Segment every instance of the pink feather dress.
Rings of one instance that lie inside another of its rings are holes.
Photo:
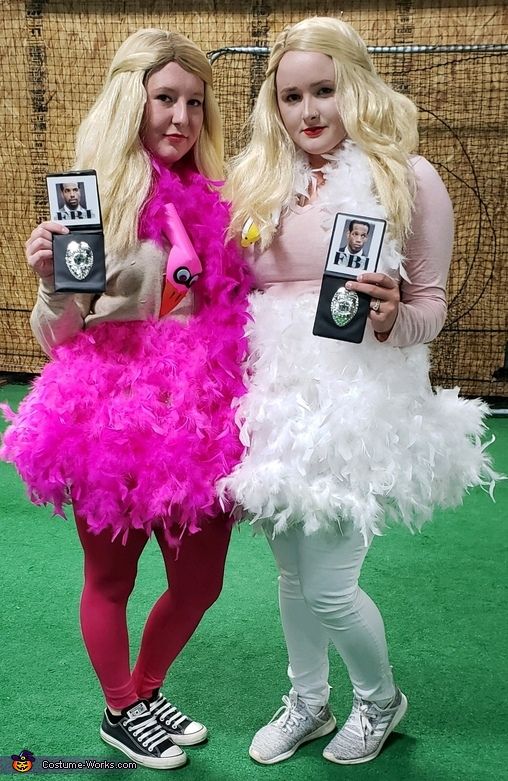
[[[163,243],[166,203],[173,203],[204,269],[194,286],[194,312],[186,323],[171,317],[125,322],[105,322],[87,329],[54,349],[51,359],[16,413],[3,407],[10,424],[4,436],[0,456],[14,464],[25,483],[31,500],[36,504],[51,504],[60,516],[71,502],[76,512],[85,517],[91,531],[98,533],[106,528],[125,539],[130,528],[143,529],[148,535],[156,525],[164,528],[167,538],[176,543],[184,532],[196,533],[204,522],[222,514],[215,487],[217,481],[229,473],[243,454],[234,417],[234,400],[244,393],[242,362],[246,349],[247,296],[251,279],[235,246],[223,243],[228,222],[228,208],[199,173],[178,174],[156,168],[153,194],[144,207],[140,222],[140,239]]]

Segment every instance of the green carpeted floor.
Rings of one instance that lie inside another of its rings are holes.
[[[320,756],[327,737],[301,748],[291,760],[272,767],[257,766],[246,754],[251,734],[273,714],[287,688],[285,651],[277,613],[275,568],[265,540],[252,537],[246,525],[234,533],[228,559],[224,591],[168,675],[165,691],[177,704],[210,727],[209,743],[188,750],[189,765],[170,773],[183,781],[279,781],[302,780],[501,781],[508,778],[507,716],[506,563],[508,513],[508,483],[498,484],[495,505],[481,489],[472,492],[458,511],[442,513],[416,537],[398,528],[376,541],[365,563],[362,584],[384,613],[394,673],[410,702],[408,714],[378,759],[366,765],[343,767],[330,764]],[[120,761],[123,756],[101,742],[98,732],[102,706],[101,693],[81,643],[77,615],[81,576],[81,556],[73,523],[52,518],[49,510],[33,507],[25,498],[24,489],[11,466],[0,463],[0,514],[1,568],[0,573],[1,681],[0,755],[4,758],[27,748],[37,755],[97,757]],[[142,558],[137,586],[128,609],[134,653],[146,612],[164,586],[163,565],[156,545],[150,543]],[[339,723],[348,714],[351,696],[347,678],[336,653],[331,651],[331,701]],[[492,419],[490,428],[497,438],[491,449],[498,468],[508,474],[508,419]],[[141,769],[134,771],[107,771],[72,774],[84,778],[156,778],[157,771]],[[0,399],[15,404],[27,390],[19,386],[3,386]]]

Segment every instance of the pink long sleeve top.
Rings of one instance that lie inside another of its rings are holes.
[[[400,288],[401,300],[396,321],[384,344],[401,347],[430,342],[438,335],[445,322],[447,312],[446,285],[452,253],[454,226],[452,205],[443,181],[433,166],[423,157],[417,156],[412,159],[416,182],[416,191],[410,237],[403,250],[405,275],[407,279],[402,278]],[[270,246],[262,253],[255,245],[250,254],[250,263],[258,288],[274,295],[297,294],[319,290],[329,238],[320,227],[319,201],[313,201],[303,206],[293,205],[282,219],[276,235]]]

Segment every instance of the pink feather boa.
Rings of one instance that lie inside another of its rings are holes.
[[[64,515],[64,505],[73,502],[76,511],[87,519],[90,530],[97,533],[107,528],[125,538],[130,527],[150,532],[154,526],[162,526],[168,538],[176,543],[184,531],[197,532],[205,520],[219,516],[222,510],[215,491],[215,481],[228,474],[243,455],[232,406],[235,398],[244,394],[242,363],[246,350],[245,329],[250,278],[238,251],[230,244],[224,245],[229,211],[202,176],[192,171],[178,175],[155,166],[154,193],[145,206],[140,221],[139,237],[162,243],[163,207],[170,200],[175,206],[205,269],[193,288],[197,312],[185,324],[170,318],[122,323],[110,321],[84,331],[58,348],[16,413],[3,409],[11,423],[4,436],[0,457],[15,464],[35,504],[52,503],[57,514]]]

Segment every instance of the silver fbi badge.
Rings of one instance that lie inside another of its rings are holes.
[[[330,307],[332,318],[337,326],[342,327],[350,323],[358,311],[359,301],[358,294],[354,291],[349,291],[344,287],[340,287],[335,293],[331,300]]]
[[[70,241],[66,248],[65,261],[67,266],[71,274],[78,280],[84,280],[89,274],[92,268],[94,259],[92,250],[88,243],[84,241]]]

